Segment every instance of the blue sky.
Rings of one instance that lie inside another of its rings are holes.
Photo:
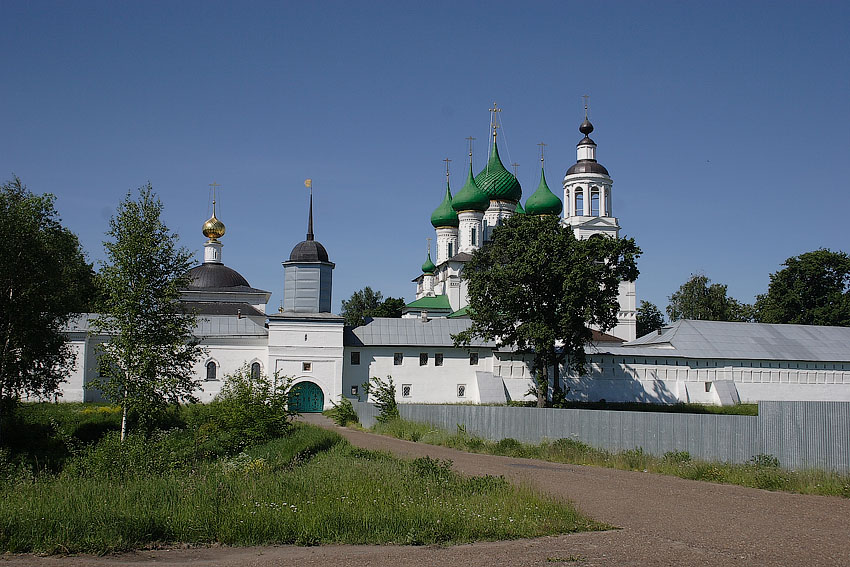
[[[847,250],[847,212],[850,201],[850,5],[846,2],[621,2],[289,2],[32,2],[0,0],[0,66],[5,74],[0,96],[0,180],[16,174],[36,193],[54,192],[64,223],[79,235],[91,262],[102,260],[102,241],[109,217],[126,192],[150,181],[165,204],[165,221],[200,258],[204,240],[199,229],[210,213],[208,183],[222,184],[219,216],[227,225],[222,259],[256,286],[273,292],[270,308],[277,307],[282,295],[282,262],[306,231],[306,178],[314,179],[315,232],[334,262],[334,305],[364,285],[411,300],[427,239],[434,234],[428,218],[444,194],[444,157],[452,159],[452,190],[459,190],[466,166],[466,136],[476,136],[475,171],[485,164],[490,107],[495,100],[503,110],[500,148],[505,165],[517,161],[525,200],[539,181],[538,141],[547,143],[546,177],[556,194],[565,170],[574,163],[583,94],[589,94],[599,158],[614,178],[613,207],[624,235],[634,237],[643,250],[636,294],[665,308],[668,296],[695,271],[729,286],[730,295],[747,302],[767,289],[769,275],[788,257],[821,247]]]

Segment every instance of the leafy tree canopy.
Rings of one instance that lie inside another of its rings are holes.
[[[664,316],[656,305],[643,299],[636,311],[636,333],[638,337],[642,336],[662,328],[665,324]]]
[[[757,321],[765,323],[783,323],[817,325],[850,326],[850,257],[845,253],[840,251],[834,252],[828,249],[820,249],[789,258],[784,263],[784,268],[770,275],[770,283],[767,293],[758,296],[755,306]]]
[[[92,267],[86,262],[77,237],[62,225],[54,205],[55,198],[51,194],[35,195],[26,189],[18,177],[0,185],[0,224],[3,228],[3,243],[0,247],[0,408],[23,395],[46,397],[54,394],[63,380],[73,356],[61,331],[73,314],[86,311],[94,294]]]
[[[126,434],[128,414],[132,414],[142,422],[150,422],[169,405],[192,400],[199,383],[193,378],[193,366],[202,351],[192,333],[195,323],[195,316],[182,312],[179,300],[180,290],[188,285],[188,273],[193,255],[178,245],[178,236],[170,232],[160,219],[163,206],[149,185],[139,188],[137,200],[129,192],[111,219],[104,244],[107,258],[99,275],[103,295],[101,315],[92,322],[93,330],[109,335],[109,340],[100,346],[100,365],[102,377],[95,384],[111,400],[123,407],[122,440]]]
[[[359,326],[365,324],[367,317],[401,317],[403,308],[406,304],[403,298],[395,298],[389,297],[384,300],[382,293],[368,286],[353,293],[349,300],[342,300],[342,309],[341,314],[348,326]]]
[[[692,274],[688,281],[669,297],[669,304],[667,308],[667,313],[672,322],[681,319],[725,321],[751,321],[753,317],[753,305],[739,302],[733,298],[727,296],[727,285],[718,283],[710,284],[711,280],[707,276],[700,274]]]
[[[591,326],[607,332],[617,324],[619,283],[623,281],[634,281],[639,273],[635,262],[641,251],[632,239],[615,239],[599,235],[578,241],[571,228],[562,226],[557,216],[515,215],[493,231],[492,240],[474,253],[461,274],[468,287],[471,327],[454,338],[457,345],[468,345],[473,337],[496,341],[501,346],[511,346],[523,353],[534,353],[533,367],[539,378],[538,404],[542,405],[548,385],[548,367],[555,368],[553,398],[559,395],[558,366],[565,362],[576,372],[584,372],[585,347],[592,339]],[[556,343],[564,347],[556,349]]]

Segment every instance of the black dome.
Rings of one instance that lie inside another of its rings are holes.
[[[587,118],[582,122],[579,128],[579,132],[587,136],[594,130],[593,126]]]
[[[581,173],[591,173],[609,175],[608,170],[603,166],[594,160],[581,160],[567,170],[566,175]]]
[[[188,274],[191,279],[191,281],[187,289],[193,290],[217,288],[237,287],[238,286],[251,287],[246,279],[240,274],[234,270],[219,263],[205,263],[191,269]]]
[[[292,250],[289,261],[302,262],[329,262],[328,253],[322,244],[312,239],[308,239],[297,244]]]

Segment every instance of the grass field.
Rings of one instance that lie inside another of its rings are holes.
[[[52,458],[39,447],[29,448],[52,464],[35,469],[36,458],[24,451],[4,449],[0,457],[0,552],[75,553],[104,553],[172,543],[233,545],[355,543],[437,544],[528,537],[605,528],[577,513],[570,505],[545,498],[527,488],[513,486],[500,477],[464,477],[450,470],[450,463],[426,458],[408,461],[356,448],[333,432],[306,425],[296,425],[284,436],[227,454],[210,450],[209,432],[187,426],[130,437],[122,446],[111,426],[100,427],[101,438],[83,443],[76,435],[87,411],[98,420],[110,411],[47,405],[24,408],[28,424],[46,422],[55,444]]]
[[[600,466],[624,470],[646,471],[676,476],[689,479],[800,493],[850,497],[850,476],[817,470],[793,471],[782,469],[774,457],[767,455],[755,455],[748,464],[733,464],[695,460],[686,452],[670,452],[661,457],[649,455],[639,448],[617,452],[604,451],[572,439],[563,439],[537,444],[525,444],[509,438],[496,442],[488,441],[460,430],[454,434],[426,424],[397,419],[384,424],[377,423],[374,432],[403,439],[459,449],[464,451],[529,458],[574,464]]]

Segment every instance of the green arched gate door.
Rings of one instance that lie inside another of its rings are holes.
[[[299,413],[313,413],[322,412],[324,405],[324,396],[320,387],[312,382],[300,382],[291,388],[289,405],[290,409]]]

